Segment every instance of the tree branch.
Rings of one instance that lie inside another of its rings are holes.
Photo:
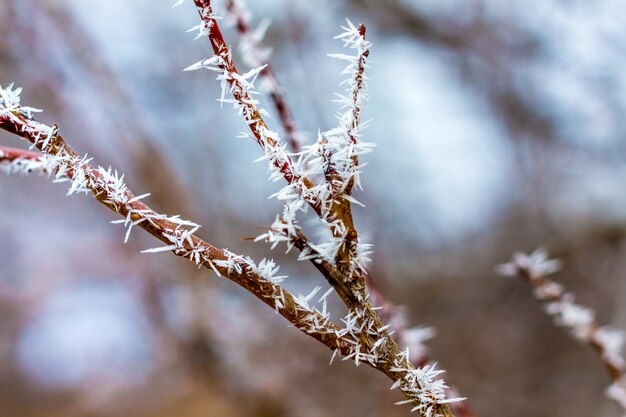
[[[511,262],[499,266],[498,271],[501,275],[518,277],[531,285],[534,294],[537,299],[544,303],[546,313],[551,316],[556,324],[567,328],[575,339],[590,346],[599,356],[612,382],[605,394],[617,403],[626,412],[626,364],[621,354],[624,341],[624,333],[609,326],[602,326],[596,322],[594,312],[590,309],[574,303],[574,295],[565,291],[562,285],[549,279],[549,275],[559,270],[561,266],[560,261],[549,259],[544,249],[539,249],[529,255],[516,253]]]
[[[292,112],[288,104],[284,93],[268,59],[269,51],[265,50],[259,43],[266,27],[261,27],[258,31],[262,33],[256,33],[251,30],[249,21],[246,15],[245,7],[241,1],[237,0],[228,0],[226,6],[226,10],[232,16],[236,28],[241,38],[240,49],[244,58],[251,67],[264,67],[261,71],[259,75],[263,80],[262,88],[269,96],[279,117],[279,119],[285,131],[287,142],[292,152],[296,153],[300,151],[301,147]]]
[[[51,164],[55,166],[57,182],[67,181],[71,182],[69,193],[91,192],[97,200],[124,218],[123,223],[131,230],[133,226],[139,226],[168,246],[146,251],[153,252],[170,251],[197,264],[208,268],[238,284],[250,292],[302,331],[324,344],[332,350],[338,349],[344,354],[349,354],[351,342],[341,336],[341,329],[335,325],[325,316],[303,304],[300,300],[275,282],[272,282],[274,269],[270,273],[250,260],[216,247],[202,240],[193,233],[200,227],[193,223],[182,220],[176,216],[168,216],[155,212],[140,200],[147,195],[137,197],[127,188],[121,177],[101,167],[95,168],[89,164],[90,159],[78,155],[64,140],[58,133],[56,126],[49,127],[30,119],[27,110],[22,112],[19,107],[15,107],[11,112],[0,112],[0,129],[19,136],[28,141],[48,157]]]

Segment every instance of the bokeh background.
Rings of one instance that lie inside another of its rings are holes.
[[[410,326],[434,326],[439,334],[429,344],[431,354],[447,372],[446,376],[480,416],[537,417],[619,416],[617,408],[602,396],[609,381],[593,351],[572,341],[563,330],[554,328],[523,282],[497,277],[492,269],[517,250],[529,251],[543,244],[566,265],[556,278],[577,294],[580,302],[594,308],[600,321],[626,327],[626,137],[626,10],[622,1],[523,0],[258,0],[249,2],[253,21],[273,20],[264,43],[273,49],[272,63],[293,108],[299,129],[313,141],[318,130],[334,126],[333,92],[338,90],[340,63],[325,56],[342,48],[333,38],[345,18],[366,23],[373,46],[369,73],[372,98],[365,115],[374,119],[365,137],[379,146],[368,157],[359,199],[367,206],[356,213],[360,231],[375,246],[371,271],[383,293],[394,303],[405,306]],[[5,417],[104,416],[164,417],[169,416],[402,416],[409,410],[392,404],[400,398],[382,374],[344,362],[329,363],[330,353],[233,285],[168,254],[143,255],[139,252],[158,243],[138,230],[123,244],[124,232],[108,210],[85,196],[65,197],[65,187],[41,177],[0,176],[0,415]],[[219,108],[219,85],[209,72],[182,73],[183,68],[210,55],[208,43],[185,31],[198,23],[192,2],[171,10],[172,0],[96,1],[62,0],[2,0],[0,7],[0,85],[12,82],[25,87],[24,103],[45,109],[42,121],[58,124],[74,148],[126,173],[127,182],[137,193],[152,192],[148,202],[159,210],[203,223],[202,236],[217,245],[257,258],[276,257],[291,277],[285,286],[302,294],[323,283],[312,268],[262,244],[244,240],[272,222],[281,205],[266,198],[280,187],[265,181],[266,169],[256,144],[236,137],[245,127],[230,107]],[[0,144],[14,146],[18,139],[0,133]],[[225,31],[232,45],[238,44],[233,29]]]

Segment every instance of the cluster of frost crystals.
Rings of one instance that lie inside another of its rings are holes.
[[[391,387],[391,389],[399,388],[409,399],[395,403],[398,405],[416,403],[419,403],[411,409],[411,413],[417,411],[424,417],[436,417],[436,406],[465,400],[465,398],[446,398],[446,391],[448,387],[445,382],[440,376],[444,371],[436,369],[436,364],[428,365],[418,368],[407,366],[410,354],[408,349],[399,354],[395,359],[394,365],[391,370],[394,372],[401,372],[404,376],[400,379],[396,380]]]
[[[595,319],[593,311],[574,302],[575,298],[573,294],[567,293],[561,285],[548,279],[547,276],[557,271],[562,267],[560,261],[549,258],[545,250],[539,249],[529,255],[518,253],[514,254],[512,261],[506,264],[500,265],[497,269],[500,274],[507,276],[519,276],[530,281],[535,297],[540,300],[546,302],[545,307],[546,313],[553,317],[556,324],[568,328],[576,339],[586,342],[589,342],[596,329]]]
[[[591,336],[594,343],[600,347],[602,352],[602,359],[616,369],[624,370],[625,366],[625,362],[622,354],[625,336],[623,332],[608,326],[604,326],[595,330]]]
[[[570,329],[574,337],[582,341],[588,341],[594,331],[595,321],[594,312],[590,309],[574,303],[574,295],[569,293],[563,295],[556,301],[546,303],[546,312],[553,317],[556,324]]]
[[[329,326],[331,323],[330,314],[327,308],[327,297],[334,291],[331,287],[321,296],[315,302],[311,302],[321,289],[321,287],[315,287],[309,294],[303,295],[299,294],[295,299],[297,310],[303,317],[297,327],[309,334],[316,333],[320,334],[330,332],[336,333]],[[318,306],[321,302],[321,307]]]
[[[360,169],[364,164],[358,164],[358,157],[372,150],[373,144],[361,141],[361,131],[366,128],[366,124],[360,122],[360,115],[369,97],[366,77],[364,71],[367,66],[366,61],[371,44],[365,40],[364,34],[348,20],[347,25],[341,28],[345,31],[335,38],[344,41],[344,46],[354,51],[354,54],[333,54],[329,56],[348,62],[341,73],[345,78],[342,84],[347,88],[343,94],[337,94],[336,102],[340,103],[340,110],[337,115],[338,126],[327,131],[319,132],[317,141],[312,145],[305,147],[300,156],[302,166],[306,166],[309,175],[319,181],[317,192],[323,219],[333,231],[334,241],[328,245],[328,249],[320,251],[333,259],[337,249],[344,243],[347,230],[340,220],[333,218],[330,208],[335,204],[343,200],[353,203],[361,204],[351,196],[352,188],[361,188]],[[358,242],[351,255],[354,262],[350,269],[361,268],[369,261],[368,256],[371,252],[371,245]]]
[[[31,119],[34,112],[40,112],[41,110],[29,107],[22,106],[20,104],[22,88],[14,88],[14,84],[10,83],[5,89],[0,84],[0,117],[6,117],[10,120],[18,123],[21,122],[19,115],[29,119]]]
[[[540,248],[529,254],[519,252],[515,253],[511,262],[497,266],[498,273],[505,276],[517,276],[521,274],[525,274],[532,279],[546,276],[555,273],[561,269],[561,261],[554,259],[549,259],[548,255],[544,248]]]
[[[169,245],[143,250],[142,253],[172,252],[190,260],[200,267],[205,264],[208,264],[214,268],[207,254],[208,249],[205,245],[196,243],[192,236],[199,230],[200,226],[192,222],[181,219],[177,216],[170,216],[160,215],[154,212],[146,213],[140,213],[144,210],[132,210],[134,213],[129,213],[126,219],[114,221],[114,223],[123,223],[127,226],[129,232],[132,226],[145,221],[152,222],[156,220],[164,220],[175,224],[174,228],[165,229],[162,233]],[[133,217],[137,219],[133,221]],[[220,274],[215,270],[218,275]]]
[[[589,343],[599,330],[595,322],[595,313],[590,309],[575,303],[574,295],[566,292],[562,285],[548,279],[547,276],[561,269],[561,261],[549,258],[545,250],[539,249],[529,255],[516,252],[511,262],[498,266],[497,270],[504,276],[518,276],[529,281],[532,286],[535,297],[540,300],[545,302],[546,313],[551,316],[556,324],[568,328],[576,339]],[[604,330],[598,339],[598,343],[607,340],[612,346],[615,335]]]
[[[38,122],[33,119],[33,114],[42,111],[39,109],[20,105],[22,88],[14,88],[14,84],[10,83],[5,89],[0,84],[0,118],[4,118],[9,121],[20,127],[22,131],[32,136],[37,141],[42,141],[41,144],[44,148],[48,145],[50,139],[56,135],[57,128],[54,126],[47,126]]]
[[[350,343],[349,353],[342,358],[342,360],[353,360],[357,366],[363,362],[376,366],[383,358],[386,346],[389,341],[388,337],[385,332],[390,326],[377,327],[376,321],[369,317],[365,309],[355,308],[346,315],[342,320],[344,327],[338,332],[338,336],[342,337]],[[362,342],[363,339],[376,341],[370,346],[364,346]]]
[[[85,168],[91,160],[86,156],[81,158],[71,154],[64,149],[60,149],[54,154],[50,153],[52,149],[51,141],[56,137],[58,130],[56,126],[48,126],[33,119],[33,114],[41,110],[23,106],[20,104],[21,88],[13,88],[13,83],[4,88],[0,87],[0,117],[12,123],[22,132],[28,135],[31,139],[31,148],[36,147],[47,155],[40,160],[45,166],[46,170],[54,175],[54,182],[71,182],[67,195],[76,193],[89,192],[89,174]]]

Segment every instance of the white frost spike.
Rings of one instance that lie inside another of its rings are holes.
[[[170,246],[165,246],[148,249],[142,250],[141,253],[154,253],[167,252],[176,250],[177,246],[175,245],[168,245]]]
[[[405,373],[404,377],[392,385],[392,388],[399,387],[401,390],[409,399],[397,402],[398,405],[411,403],[416,399],[420,404],[411,409],[411,412],[418,411],[423,417],[435,417],[435,406],[465,400],[465,398],[455,398],[447,399],[445,393],[448,387],[445,382],[439,375],[445,371],[436,370],[436,363],[415,369],[409,369],[402,365],[408,361],[409,351],[403,351],[396,359],[394,366],[391,370]]]
[[[281,276],[275,275],[279,272],[279,267],[275,264],[274,260],[262,259],[256,267],[251,260],[247,260],[252,266],[255,271],[261,276],[270,282],[274,284],[278,284],[285,280],[288,276]]]
[[[182,71],[192,71],[204,68],[214,71],[219,71],[218,65],[220,61],[218,56],[212,56],[211,58],[205,59],[198,62],[187,67]]]
[[[402,382],[402,379],[397,379],[392,385],[390,389],[391,390],[393,390],[401,386]]]
[[[178,0],[170,7],[174,8],[178,7],[185,3],[188,0]]]
[[[304,296],[300,294],[296,298],[296,302],[301,306],[309,310],[313,309],[310,307],[309,302],[321,289],[322,288],[318,286],[313,289],[308,295]]]

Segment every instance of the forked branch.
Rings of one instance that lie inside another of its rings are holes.
[[[23,138],[43,153],[40,157],[49,167],[53,167],[56,182],[70,182],[68,194],[81,193],[91,193],[101,203],[122,216],[121,223],[128,227],[127,238],[134,225],[142,228],[167,245],[146,252],[170,251],[197,264],[210,269],[243,287],[280,314],[296,327],[334,350],[338,349],[344,354],[349,354],[351,342],[340,336],[340,328],[332,323],[328,317],[313,309],[278,284],[282,278],[274,276],[278,269],[269,261],[264,261],[257,265],[251,260],[216,247],[197,237],[195,233],[201,226],[174,216],[157,213],[140,200],[148,195],[136,196],[127,188],[122,176],[110,169],[96,168],[90,164],[91,159],[77,154],[58,133],[56,126],[47,126],[32,119],[32,109],[19,107],[19,91],[13,91],[13,105],[0,102],[0,128]],[[4,91],[11,92],[11,86]]]
[[[394,381],[393,387],[399,387],[408,399],[400,403],[411,403],[422,415],[429,417],[437,415],[452,416],[447,403],[457,399],[445,399],[445,382],[437,377],[441,372],[432,367],[416,368],[409,362],[409,353],[401,351],[388,335],[384,326],[372,308],[354,308],[344,320],[345,327],[339,327],[331,322],[324,306],[322,312],[309,305],[310,297],[295,297],[279,285],[284,277],[276,276],[278,269],[273,262],[264,260],[258,266],[251,260],[216,247],[200,239],[195,233],[201,226],[174,216],[169,216],[155,212],[142,201],[148,194],[136,196],[129,190],[121,176],[110,168],[93,167],[88,157],[79,155],[64,141],[55,125],[49,126],[35,121],[32,114],[38,110],[20,105],[20,90],[0,89],[0,129],[15,134],[28,141],[41,152],[55,177],[55,182],[70,182],[68,194],[81,193],[91,194],[101,203],[122,216],[122,220],[114,222],[128,226],[127,238],[134,225],[143,228],[166,245],[145,252],[170,251],[233,281],[253,294],[302,331],[324,344],[346,359],[353,359],[356,363],[363,362],[383,372]]]

